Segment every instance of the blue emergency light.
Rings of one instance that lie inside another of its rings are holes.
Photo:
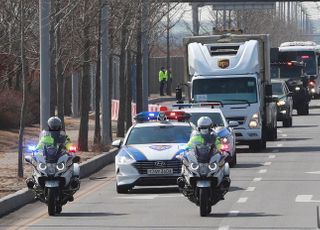
[[[143,122],[154,121],[158,120],[159,112],[141,112],[137,114],[134,119],[138,122]]]
[[[36,150],[36,146],[34,145],[29,145],[28,148],[29,151],[35,151]]]

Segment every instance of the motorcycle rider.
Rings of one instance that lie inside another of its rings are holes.
[[[215,132],[212,128],[213,124],[212,120],[207,116],[203,116],[198,119],[197,124],[197,130],[194,130],[191,135],[189,141],[186,146],[189,150],[191,149],[195,149],[196,146],[207,145],[211,145],[209,146],[215,145],[215,148],[219,150],[221,145],[220,140],[217,136]],[[224,180],[222,183],[226,191],[228,191],[231,181],[229,175],[229,168],[228,163],[226,163],[224,173]]]
[[[59,117],[55,116],[49,118],[47,122],[48,126],[48,131],[44,130],[41,132],[39,142],[37,146],[36,145],[36,150],[40,150],[44,148],[44,146],[53,146],[55,147],[61,144],[62,144],[65,149],[65,150],[69,151],[71,146],[71,141],[70,139],[62,129],[62,123]]]

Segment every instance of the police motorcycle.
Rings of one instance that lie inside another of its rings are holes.
[[[182,161],[182,176],[177,179],[178,186],[183,195],[187,197],[192,202],[199,206],[200,210],[200,216],[206,216],[211,213],[211,207],[221,200],[224,200],[224,196],[228,191],[230,186],[229,169],[229,165],[226,159],[228,157],[228,153],[221,152],[217,151],[214,145],[209,146],[205,145],[195,146],[194,150],[190,151],[187,149],[181,154],[176,157]]]
[[[58,148],[45,146],[44,149],[38,152],[32,147],[30,148],[31,154],[25,156],[25,161],[32,165],[33,167],[32,177],[26,180],[27,187],[34,192],[35,198],[48,205],[48,214],[51,216],[61,213],[63,204],[64,205],[69,201],[73,201],[73,196],[80,187],[80,182],[79,178],[80,174],[80,169],[79,165],[80,157],[78,156],[69,155],[64,149],[62,144]]]

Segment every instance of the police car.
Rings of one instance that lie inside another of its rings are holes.
[[[227,159],[231,167],[235,166],[237,162],[236,145],[236,141],[235,134],[232,128],[237,126],[240,124],[236,121],[229,121],[229,124],[220,108],[218,108],[216,104],[204,103],[200,104],[181,104],[173,105],[174,109],[176,107],[191,115],[190,121],[196,126],[199,118],[203,116],[207,116],[210,117],[213,123],[213,127],[217,135],[220,139],[222,144],[220,149],[229,153],[231,155]]]
[[[176,185],[176,180],[181,174],[181,161],[175,158],[182,150],[184,145],[188,142],[193,128],[189,122],[183,122],[191,116],[181,111],[176,112],[170,111],[165,112],[146,112],[140,113],[134,118],[137,122],[129,129],[124,140],[117,140],[112,143],[113,146],[121,148],[115,158],[116,188],[118,193],[126,193],[135,186],[170,185]]]

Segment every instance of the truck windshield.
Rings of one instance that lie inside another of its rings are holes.
[[[195,102],[204,101],[219,101],[225,104],[246,104],[257,103],[257,89],[256,82],[255,78],[251,77],[241,77],[237,78],[216,78],[193,80],[193,98]]]
[[[316,73],[317,68],[316,63],[316,56],[314,52],[312,51],[283,51],[279,52],[279,62],[288,62],[293,61],[304,62],[306,65],[304,70],[307,75],[315,75]],[[301,76],[301,67],[285,65],[280,66],[280,78],[296,78],[300,76]]]

